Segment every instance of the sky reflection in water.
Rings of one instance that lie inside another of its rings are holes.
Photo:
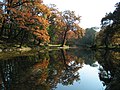
[[[105,90],[105,86],[103,86],[102,81],[100,81],[98,74],[99,72],[98,67],[99,69],[99,65],[96,61],[95,65],[96,64],[98,65],[95,67],[93,67],[89,65],[84,64],[82,68],[78,71],[80,74],[80,80],[78,82],[74,82],[74,84],[69,86],[64,86],[60,84],[58,85],[56,90]]]

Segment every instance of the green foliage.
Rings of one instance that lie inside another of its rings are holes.
[[[87,28],[85,31],[85,35],[80,39],[78,41],[78,45],[89,46],[91,46],[95,44],[95,41],[96,29],[95,27],[90,27],[92,28]]]
[[[116,8],[113,13],[105,14],[107,15],[103,18],[102,19],[101,21],[102,27],[101,26],[102,29],[97,36],[97,39],[96,39],[98,43],[98,45],[102,45],[107,47],[111,45],[114,46],[119,46],[120,44],[120,37],[119,39],[120,35],[120,2],[118,3],[117,3],[115,7],[116,7]]]

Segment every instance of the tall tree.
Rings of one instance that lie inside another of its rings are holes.
[[[64,46],[66,44],[66,40],[67,32],[70,30],[74,31],[79,29],[77,28],[79,27],[75,27],[78,26],[75,24],[79,24],[80,20],[80,16],[76,16],[74,11],[67,10],[63,12],[62,13],[63,22],[65,23],[64,29],[63,27],[64,31],[63,34],[63,38],[62,45],[60,46]]]
[[[3,7],[2,5],[3,10],[2,17],[1,16],[2,23],[1,30],[1,34],[0,36],[7,36],[9,40],[10,39],[13,38],[13,39],[17,38],[21,38],[20,39],[21,44],[25,38],[29,39],[28,37],[28,33],[33,35],[34,39],[36,39],[39,43],[41,42],[45,42],[43,41],[48,42],[49,40],[49,36],[47,32],[47,30],[46,30],[49,25],[47,18],[48,17],[50,16],[50,12],[48,7],[43,4],[42,0],[31,0],[33,1],[29,0],[5,0],[3,3]]]
[[[101,38],[101,41],[107,48],[109,44],[110,45],[112,42],[114,38],[115,37],[119,39],[120,29],[120,12],[119,14],[120,10],[120,2],[118,2],[118,4],[117,2],[115,6],[116,8],[113,13],[111,13],[107,14],[104,18],[102,18],[101,22],[102,26],[102,30],[101,30],[103,38]],[[118,46],[120,44],[118,41]]]
[[[57,9],[56,5],[52,4],[51,4],[48,6],[51,12],[51,17],[49,18],[48,19],[50,26],[49,24],[48,32],[50,36],[50,39],[51,43],[57,43],[58,44],[61,34],[61,30],[62,31],[64,26],[65,26],[64,22],[62,20],[61,12]]]

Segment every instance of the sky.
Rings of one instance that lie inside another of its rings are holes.
[[[107,14],[105,13],[113,12],[115,9],[115,7],[114,7],[117,2],[120,2],[120,0],[43,0],[44,4],[55,4],[57,7],[59,11],[63,11],[68,10],[75,11],[76,15],[82,16],[81,17],[81,19],[80,26],[85,29],[85,28],[96,27],[100,27],[100,22],[102,18]]]

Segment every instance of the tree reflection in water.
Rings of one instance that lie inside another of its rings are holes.
[[[101,65],[100,69],[99,67],[100,71],[99,76],[101,81],[103,81],[103,84],[106,85],[106,89],[104,90],[120,90],[120,52],[118,51],[104,50],[106,51],[99,51],[102,53],[97,54],[97,57],[98,61]]]
[[[70,53],[64,50],[60,50],[56,51],[52,51],[43,53],[38,52],[33,55],[29,56],[24,56],[16,57],[5,60],[0,60],[0,80],[1,90],[50,90],[55,89],[58,83],[62,83],[64,85],[69,85],[73,84],[73,82],[78,80],[80,79],[79,74],[77,71],[81,68],[83,64],[83,60],[80,58],[79,58],[72,53]]]
[[[64,50],[60,49],[62,50],[57,50],[42,52],[36,52],[27,56],[19,56],[7,59],[0,60],[0,85],[1,85],[0,89],[3,90],[52,90],[56,89],[58,84],[60,83],[63,85],[72,85],[74,81],[76,81],[80,80],[80,76],[78,72],[78,71],[83,65],[84,64],[90,64],[88,65],[95,67],[93,66],[97,66],[93,64],[95,63],[97,59],[99,64],[100,64],[99,71],[99,77],[100,79],[106,87],[106,90],[119,90],[120,86],[120,52],[107,50],[101,50],[98,52],[94,52],[90,50],[78,50],[74,49]]]

